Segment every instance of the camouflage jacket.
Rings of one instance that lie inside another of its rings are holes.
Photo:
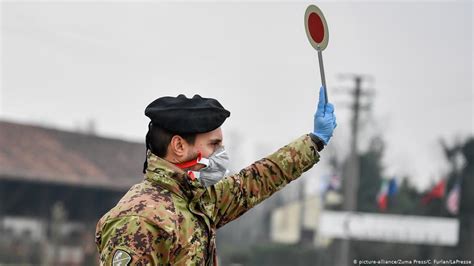
[[[148,157],[148,167],[143,181],[133,186],[118,203],[118,204],[101,218],[96,227],[96,242],[100,255],[101,265],[216,265],[216,229],[237,218],[299,176],[314,165],[319,159],[319,155],[314,144],[309,136],[305,135],[285,146],[269,156],[260,160],[245,168],[238,173],[227,177],[207,189],[197,180],[191,180],[184,171],[170,163],[150,153]]]

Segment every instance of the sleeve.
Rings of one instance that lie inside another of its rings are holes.
[[[103,226],[100,234],[98,243],[101,265],[119,265],[123,266],[128,265],[169,265],[172,263],[174,251],[174,244],[177,238],[173,232],[168,232],[158,227],[144,218],[139,216],[128,216],[119,218],[109,221]]]
[[[207,196],[210,197],[207,202],[213,202],[211,216],[218,228],[235,219],[267,198],[301,175],[319,161],[319,155],[314,144],[309,135],[304,135],[291,143],[281,148],[276,152],[267,157],[262,159],[243,169],[238,174],[227,177],[210,188]]]

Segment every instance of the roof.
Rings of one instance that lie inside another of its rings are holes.
[[[26,125],[4,121],[0,121],[0,180],[8,179],[39,182],[49,182],[85,186],[102,187],[114,189],[125,189],[138,182],[143,178],[142,168],[145,157],[145,151],[144,144],[116,139],[106,138],[88,134],[72,132],[30,125]]]

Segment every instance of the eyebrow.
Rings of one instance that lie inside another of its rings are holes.
[[[222,139],[212,139],[208,142],[210,143],[214,143],[212,144],[217,143],[215,144],[220,143],[222,142]]]

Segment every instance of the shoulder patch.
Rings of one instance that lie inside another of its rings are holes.
[[[113,257],[112,264],[114,266],[127,266],[130,264],[131,258],[130,254],[129,254],[125,251],[118,249],[115,253]]]

